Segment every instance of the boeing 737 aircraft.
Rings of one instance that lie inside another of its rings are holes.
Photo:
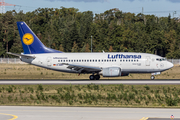
[[[131,73],[150,73],[152,74],[151,79],[155,79],[154,75],[160,74],[161,72],[169,69],[173,67],[172,63],[167,61],[165,58],[155,55],[146,53],[124,52],[120,52],[86,53],[67,53],[48,48],[43,44],[27,25],[25,22],[17,22],[17,24],[22,44],[24,52],[24,53],[19,54],[7,52],[10,54],[20,57],[21,61],[34,65],[45,68],[57,71],[72,73],[76,73],[80,74],[82,73],[93,74],[89,76],[90,81],[91,80],[95,80],[93,79],[99,80],[101,75],[104,77],[109,77],[128,76],[130,72]]]

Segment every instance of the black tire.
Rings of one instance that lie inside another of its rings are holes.
[[[89,78],[90,80],[94,80],[95,78],[95,76],[94,75],[90,75]]]
[[[152,75],[151,78],[151,80],[154,80],[155,78],[156,77]]]
[[[100,75],[95,75],[95,79],[98,80],[100,79]]]

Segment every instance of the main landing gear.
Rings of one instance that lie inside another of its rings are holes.
[[[99,80],[100,79],[100,75],[96,74],[98,75],[90,75],[89,78],[91,80]]]

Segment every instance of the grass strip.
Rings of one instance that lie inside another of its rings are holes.
[[[87,106],[110,107],[164,107],[171,107],[180,108],[180,85],[122,85],[124,84],[116,85],[100,85],[90,84],[88,85],[0,85],[0,105],[12,105],[45,106]]]

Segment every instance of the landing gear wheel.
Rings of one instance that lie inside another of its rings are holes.
[[[90,75],[89,78],[90,80],[94,80],[95,78],[95,76],[94,75]]]
[[[151,79],[152,80],[156,79],[155,78],[152,74]]]
[[[100,79],[100,75],[95,75],[95,80],[99,80]]]

